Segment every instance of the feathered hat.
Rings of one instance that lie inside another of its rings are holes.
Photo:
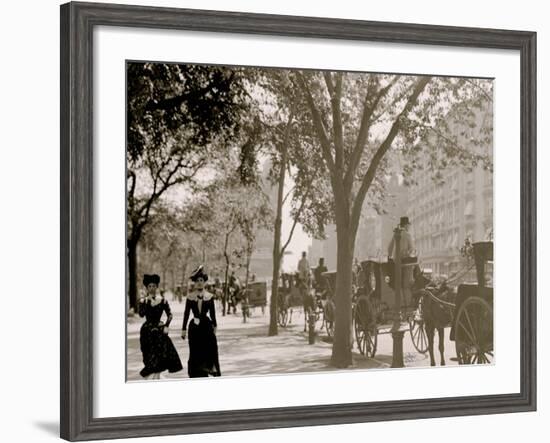
[[[203,265],[201,265],[193,271],[190,277],[190,279],[194,282],[195,282],[200,278],[202,278],[205,283],[208,279],[208,275],[204,272],[204,268]]]

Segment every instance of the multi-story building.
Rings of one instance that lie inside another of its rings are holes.
[[[417,252],[424,266],[432,269],[434,273],[449,274],[459,270],[461,261],[460,249],[466,238],[477,241],[492,239],[493,221],[493,188],[491,172],[477,168],[469,173],[458,168],[445,174],[445,184],[435,184],[429,176],[422,177],[417,186],[411,189],[410,197],[409,216],[411,220],[411,232],[415,241]]]
[[[409,195],[409,215],[411,222],[411,230],[419,257],[424,267],[431,268],[435,274],[451,274],[460,269],[462,260],[460,248],[468,237],[472,242],[492,239],[493,227],[493,173],[478,166],[469,172],[459,165],[440,171],[442,180],[436,183],[428,173],[418,174],[417,185],[411,187]],[[492,121],[483,121],[483,119],[493,119],[490,112],[478,112],[477,117],[477,125],[469,130],[478,130],[482,125],[490,125]],[[478,147],[480,152],[492,158],[492,145]]]

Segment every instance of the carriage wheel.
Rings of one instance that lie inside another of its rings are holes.
[[[420,353],[425,354],[428,350],[428,340],[425,328],[423,313],[423,297],[419,298],[417,310],[409,318],[409,328],[412,342],[416,350]]]
[[[284,327],[288,326],[287,325],[288,319],[288,309],[286,308],[280,308],[278,314],[278,322],[279,326]]]
[[[368,328],[361,328],[358,335],[356,335],[356,338],[359,350],[361,354],[366,356],[372,358],[376,355],[377,347],[377,340],[378,332],[376,328],[372,329]]]
[[[355,337],[358,349],[361,354],[372,358],[376,355],[377,347],[377,343],[378,331],[375,325],[370,327],[370,328],[358,322],[355,322],[354,327],[355,333]]]
[[[477,296],[473,296],[466,299],[460,308],[455,318],[455,342],[457,357],[459,364],[489,364],[493,362],[493,310],[491,305],[485,300]]]
[[[361,354],[371,358],[375,356],[377,348],[377,341],[378,331],[373,317],[374,313],[368,300],[364,298],[360,298],[355,306],[354,317],[354,326],[355,338],[357,343],[358,349]]]

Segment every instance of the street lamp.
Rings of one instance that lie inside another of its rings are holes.
[[[404,367],[403,352],[403,344],[404,330],[401,329],[401,317],[400,313],[401,307],[402,274],[401,261],[401,250],[400,246],[402,229],[401,226],[397,226],[394,230],[394,237],[395,251],[394,258],[395,264],[394,279],[395,277],[394,286],[395,301],[392,331],[393,346],[392,361],[391,368],[399,368]]]

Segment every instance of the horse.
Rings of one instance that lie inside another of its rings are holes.
[[[303,311],[304,315],[304,332],[306,332],[308,325],[308,314],[310,311],[315,309],[315,299],[312,293],[311,284],[311,279],[309,275],[303,280],[299,273],[295,273],[294,276],[296,286],[299,290],[302,298]]]
[[[435,333],[436,329],[438,333],[438,346],[440,354],[440,365],[443,366],[446,364],[444,356],[444,328],[452,321],[452,316],[449,309],[445,304],[450,294],[450,289],[445,282],[437,285],[425,276],[417,265],[413,273],[414,280],[413,287],[413,296],[417,302],[422,316],[423,316],[425,329],[428,340],[428,348],[430,359],[430,365],[435,367],[434,345]]]

